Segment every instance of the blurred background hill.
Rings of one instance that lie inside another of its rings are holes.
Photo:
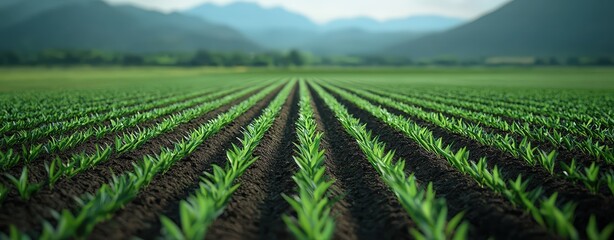
[[[609,63],[614,55],[614,13],[614,1],[606,0],[512,0],[495,10],[473,19],[468,19],[432,14],[414,15],[385,20],[363,17],[338,18],[327,22],[315,22],[305,15],[279,7],[265,7],[253,2],[234,2],[226,4],[204,3],[182,11],[162,12],[145,9],[130,5],[112,4],[99,0],[0,0],[0,63],[12,62],[16,57],[24,61],[39,58],[41,53],[65,55],[69,52],[92,55],[91,51],[107,53],[103,58],[123,58],[127,54],[141,57],[140,62],[147,62],[147,57],[154,54],[157,62],[181,63],[194,62],[192,58],[200,56],[199,62],[223,62],[231,58],[233,62],[258,61],[263,65],[280,62],[290,62],[290,53],[299,54],[302,62],[346,64],[404,65],[412,63],[435,62],[440,64],[507,63],[551,64],[565,62]]]

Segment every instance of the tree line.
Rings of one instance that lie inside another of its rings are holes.
[[[326,66],[347,66],[351,67],[368,66],[394,66],[398,67],[407,66],[504,66],[513,65],[536,66],[614,66],[614,59],[610,57],[526,57],[517,62],[514,58],[504,58],[498,60],[491,58],[462,60],[451,57],[443,57],[426,60],[414,61],[410,58],[406,57],[376,56],[363,55],[357,56],[316,56],[296,50],[292,50],[285,52],[273,52],[251,53],[238,52],[230,53],[214,52],[203,50],[192,53],[122,53],[94,50],[68,50],[50,49],[45,51],[27,53],[10,51],[0,51],[0,66],[66,66],[79,65],[102,66],[205,66],[228,67],[240,66],[257,67]]]

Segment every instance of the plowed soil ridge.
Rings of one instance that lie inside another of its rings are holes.
[[[162,135],[149,141],[136,150],[117,156],[113,156],[107,161],[69,179],[63,179],[57,182],[53,189],[45,188],[38,192],[27,202],[23,201],[16,195],[15,191],[5,199],[0,210],[0,229],[6,231],[11,223],[23,230],[40,230],[40,223],[42,219],[52,220],[50,209],[60,210],[63,209],[74,209],[79,207],[73,198],[80,196],[86,193],[93,193],[104,184],[108,182],[113,174],[118,175],[128,171],[132,170],[132,163],[141,160],[145,155],[158,153],[161,147],[172,147],[175,141],[184,137],[187,133],[232,107],[236,102],[229,104],[210,112],[187,123],[181,125],[173,131]],[[259,105],[265,104],[275,96],[272,92],[263,102]],[[282,89],[278,88],[275,93]]]
[[[109,133],[100,138],[93,136],[84,142],[74,147],[64,151],[52,154],[45,154],[37,159],[27,164],[30,179],[34,182],[45,182],[47,179],[47,174],[45,168],[45,162],[50,162],[57,157],[64,160],[68,160],[75,154],[83,153],[92,154],[96,152],[96,145],[103,147],[108,145],[113,147],[115,143],[115,137],[130,133],[135,133],[142,129],[152,127],[166,120],[170,116],[176,113],[198,106],[204,102],[194,104],[190,107],[167,114],[155,119],[148,120],[133,127],[127,128],[118,132]],[[262,90],[260,87],[259,89],[240,97],[226,105],[212,111],[207,116],[217,113],[220,113],[241,102],[248,98],[256,92]],[[23,167],[23,161],[8,171],[12,175],[17,176],[20,174]],[[197,117],[192,121],[198,121]],[[0,179],[0,183],[6,180]]]
[[[534,139],[530,139],[533,144],[533,146],[548,152],[555,150],[559,153],[558,160],[569,164],[573,158],[581,165],[588,166],[593,163],[600,167],[600,170],[608,172],[606,171],[614,170],[614,166],[602,161],[595,161],[596,158],[587,153],[577,150],[572,150],[566,149],[561,146],[558,147],[547,141],[541,141]],[[513,138],[516,142],[520,142],[524,138],[520,134],[508,132],[500,129],[488,126],[476,121],[460,116],[453,115],[439,110],[438,109],[414,104],[406,100],[402,100],[391,98],[399,102],[416,107],[420,108],[426,111],[431,112],[439,113],[447,117],[452,118],[461,119],[465,122],[472,124],[478,124],[487,132],[501,135],[503,136],[507,134]],[[384,97],[390,97],[368,90],[370,93]],[[556,171],[560,172],[563,170],[557,165]],[[351,88],[343,88],[345,89],[353,92]],[[437,102],[433,100],[424,100],[426,101]],[[576,139],[581,140],[579,137],[574,136]],[[517,118],[515,122],[521,122]],[[436,102],[443,105],[445,103]],[[610,191],[604,188],[602,189],[606,191]],[[511,121],[507,121],[505,122],[511,123]]]
[[[453,133],[431,123],[419,119],[391,107],[380,106],[390,112],[407,118],[413,121],[419,125],[427,128],[432,131],[435,138],[442,138],[445,143],[453,143],[452,149],[456,151],[462,147],[466,147],[470,151],[471,160],[477,160],[479,157],[486,156],[488,162],[491,167],[496,165],[500,168],[505,179],[514,180],[518,175],[522,175],[524,179],[530,179],[529,185],[529,189],[541,187],[549,197],[553,193],[558,193],[558,199],[563,202],[572,201],[577,204],[574,223],[578,229],[585,229],[591,215],[595,215],[599,225],[604,226],[613,221],[614,211],[614,199],[611,195],[607,196],[602,194],[592,194],[585,188],[578,183],[574,183],[560,177],[549,174],[546,170],[539,166],[530,166],[523,160],[515,158],[513,156],[493,147],[482,145],[475,141]],[[333,94],[339,99],[339,95]]]
[[[334,97],[341,103],[356,117],[366,124],[367,128],[380,138],[380,140],[387,144],[388,149],[395,151],[397,157],[403,158],[406,162],[407,174],[413,174],[422,184],[432,182],[437,195],[446,198],[450,216],[465,211],[464,218],[472,224],[471,238],[482,239],[492,236],[498,239],[554,239],[551,235],[533,221],[529,215],[514,207],[507,201],[493,192],[481,187],[473,180],[457,171],[448,164],[446,160],[424,150],[420,146],[367,112],[359,108],[350,102],[331,92]]]
[[[254,151],[254,156],[259,157],[238,180],[240,186],[233,195],[223,214],[214,222],[207,233],[207,239],[291,239],[292,235],[288,232],[284,223],[281,218],[282,214],[291,214],[291,209],[288,203],[282,197],[282,193],[291,196],[295,191],[295,184],[291,177],[298,169],[292,158],[294,151],[294,145],[296,141],[295,124],[298,117],[298,85],[296,85],[283,106],[281,112]]]
[[[115,214],[113,218],[97,226],[90,237],[92,239],[128,239],[132,236],[138,236],[143,239],[153,239],[160,235],[161,226],[158,217],[163,214],[176,220],[179,215],[179,202],[185,199],[198,188],[201,176],[206,172],[212,171],[212,164],[223,166],[226,160],[225,152],[233,143],[237,144],[243,127],[259,116],[264,108],[271,102],[281,89],[281,87],[274,91],[216,134],[206,140],[191,154],[178,162],[167,172],[154,178],[149,186],[138,194],[136,198]]]
[[[365,157],[355,141],[344,130],[340,122],[336,119],[334,114],[312,88],[311,91],[318,115],[316,117],[319,126],[323,127],[324,136],[323,140],[326,153],[327,168],[330,176],[336,181],[334,190],[336,194],[343,197],[342,201],[337,202],[333,208],[333,212],[342,214],[341,219],[349,218],[340,222],[335,237],[337,239],[410,239],[409,230],[413,225],[394,194],[380,178],[378,173]]]

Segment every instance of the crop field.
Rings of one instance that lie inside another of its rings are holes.
[[[61,69],[0,69],[0,239],[429,239],[612,239],[614,228],[614,69],[332,69],[290,70],[136,68],[120,69]]]

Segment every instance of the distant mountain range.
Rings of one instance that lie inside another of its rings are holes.
[[[217,51],[259,51],[261,47],[249,40],[239,32],[229,27],[210,23],[198,18],[192,17],[177,13],[165,14],[129,6],[111,6],[100,0],[29,0],[5,5],[0,10],[0,50],[35,51],[51,48],[74,49],[94,49],[129,52],[191,51],[202,49],[209,49]]]
[[[236,3],[225,5],[204,4],[182,12],[167,14],[124,5],[110,5],[102,0],[0,0],[0,50],[35,51],[52,48],[69,49],[93,49],[128,52],[191,52],[202,49],[219,52],[238,51],[253,52],[277,50],[299,49],[321,55],[337,55],[350,54],[400,56],[421,59],[451,57],[464,59],[497,56],[614,56],[614,29],[611,25],[614,20],[614,0],[514,0],[494,11],[468,23],[460,19],[437,16],[416,16],[385,21],[378,21],[368,18],[339,19],[325,24],[318,24],[303,15],[280,8],[265,8],[252,3]]]
[[[211,22],[228,25],[245,33],[249,38],[265,48],[281,50],[296,48],[312,52],[321,55],[350,54],[374,54],[393,44],[398,44],[434,32],[447,30],[463,23],[462,19],[437,16],[414,16],[406,18],[386,21],[378,21],[371,18],[361,17],[335,20],[325,24],[317,24],[301,14],[292,12],[279,7],[266,8],[254,3],[238,2],[225,5],[207,3],[182,12],[187,15],[196,16]]]
[[[361,17],[341,19],[334,20],[325,24],[316,24],[308,18],[303,15],[285,9],[280,7],[266,8],[255,3],[243,2],[236,2],[230,4],[222,5],[206,3],[182,12],[188,15],[196,16],[212,22],[228,25],[237,29],[244,31],[268,31],[276,29],[286,29],[318,31],[324,31],[354,29],[377,32],[392,32],[396,31],[411,32],[431,32],[447,30],[466,22],[462,19],[434,15],[414,16],[384,21],[379,21],[372,18],[365,17]]]
[[[612,11],[614,7],[614,1],[610,0],[514,0],[495,11],[467,24],[451,30],[398,44],[386,50],[383,54],[409,56],[416,58],[434,58],[447,56],[461,58],[476,58],[492,56],[544,56],[548,57],[557,56],[565,57],[572,56],[614,56],[614,15]]]

